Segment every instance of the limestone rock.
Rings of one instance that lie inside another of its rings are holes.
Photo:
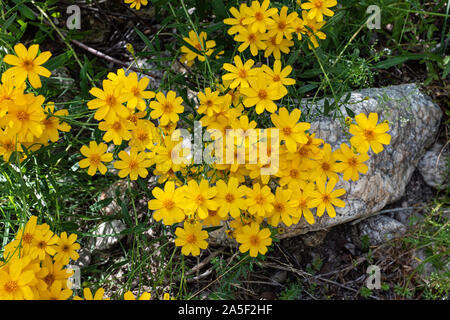
[[[356,114],[363,113],[367,115],[372,112],[378,113],[380,122],[388,119],[390,127],[391,142],[380,154],[375,154],[370,150],[370,159],[367,163],[369,169],[367,174],[361,176],[357,182],[341,180],[335,188],[345,188],[346,194],[340,198],[346,202],[345,208],[336,208],[337,214],[335,218],[329,218],[326,214],[317,218],[315,224],[309,226],[303,218],[299,224],[288,227],[280,238],[292,237],[312,231],[321,230],[353,220],[369,217],[379,211],[388,204],[400,199],[418,163],[427,148],[433,143],[442,115],[440,108],[427,96],[420,92],[415,83],[381,88],[370,88],[351,93],[351,97],[347,106]],[[327,118],[323,118],[312,123],[309,131],[315,133],[317,137],[323,139],[332,146],[333,150],[338,149],[341,143],[349,143],[343,127],[339,121]],[[319,110],[323,109],[323,100],[317,102]],[[344,106],[340,110],[347,116]]]
[[[430,186],[434,188],[440,188],[444,187],[449,184],[450,180],[448,174],[448,169],[446,165],[446,159],[449,155],[448,149],[447,147],[445,151],[442,144],[436,143],[430,150],[426,152],[419,162],[418,165],[418,169],[424,179],[425,183]]]
[[[382,243],[393,238],[402,234],[406,231],[406,227],[403,224],[396,220],[387,216],[380,215],[378,216],[371,217],[359,223],[357,226],[359,233],[360,238],[368,236],[370,244],[377,245]]]

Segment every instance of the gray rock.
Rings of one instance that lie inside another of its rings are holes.
[[[309,247],[315,247],[323,243],[324,240],[327,234],[328,233],[324,230],[319,231],[313,232],[303,235],[301,238],[304,244]]]
[[[436,143],[430,150],[426,152],[419,162],[417,167],[424,180],[426,184],[434,188],[442,188],[448,186],[450,181],[448,174],[448,169],[446,165],[446,158],[450,157],[447,147],[445,151],[443,144]]]
[[[85,267],[89,265],[91,261],[91,253],[86,248],[82,248],[78,251],[79,257],[76,261],[72,261],[71,264],[81,268]]]
[[[111,221],[104,222],[99,225],[97,229],[94,233],[95,237],[93,238],[91,243],[94,250],[104,250],[108,249],[120,241],[125,235],[117,235],[122,231],[126,229],[126,225],[122,221],[118,220],[113,220]]]
[[[377,245],[401,235],[406,231],[406,227],[398,221],[389,217],[382,215],[378,216],[371,217],[361,222],[357,226],[359,233],[360,239],[365,236],[367,236],[371,245]]]
[[[421,93],[415,83],[381,88],[371,88],[352,93],[347,107],[356,114],[363,113],[378,112],[379,122],[388,120],[390,125],[391,144],[378,154],[370,153],[371,158],[367,163],[369,169],[367,174],[361,176],[357,182],[340,180],[335,188],[345,188],[346,194],[340,198],[346,202],[345,208],[336,208],[337,214],[335,218],[330,218],[325,214],[321,217],[317,217],[314,225],[308,225],[303,218],[299,224],[291,226],[279,238],[292,237],[312,231],[323,230],[356,219],[367,218],[381,210],[387,205],[400,199],[405,192],[405,188],[425,150],[433,143],[442,115],[440,108],[427,96]],[[332,145],[333,150],[337,149],[341,143],[349,143],[345,131],[340,121],[323,118],[312,122],[310,131]],[[324,101],[317,101],[318,109],[322,110]],[[340,110],[347,116],[344,106]]]

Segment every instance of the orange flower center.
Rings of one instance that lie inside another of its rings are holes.
[[[256,34],[252,33],[251,32],[248,36],[248,41],[251,43],[255,42],[257,39]]]
[[[147,140],[148,138],[148,133],[147,133],[143,131],[142,131],[138,133],[137,138],[138,140],[143,141]]]
[[[263,195],[259,194],[260,195],[256,195],[255,198],[255,202],[259,205],[263,205],[265,203],[265,199]]]
[[[117,103],[117,98],[112,95],[108,95],[105,100],[106,105],[111,106],[109,107],[116,105]]]
[[[68,252],[70,251],[70,246],[66,244],[62,246],[61,249],[62,251],[67,253]]]
[[[131,91],[135,97],[140,97],[140,91],[138,87],[133,87],[131,90]]]
[[[172,112],[173,108],[173,106],[170,102],[166,102],[162,105],[162,109],[164,113],[168,113]]]
[[[34,64],[32,60],[26,59],[24,59],[22,64],[23,68],[27,71],[31,71],[34,67]]]
[[[119,122],[115,122],[111,127],[112,129],[117,131],[121,129],[122,127],[121,123]]]
[[[331,202],[331,200],[330,195],[326,194],[322,195],[322,202],[327,203]]]
[[[264,18],[264,14],[260,11],[259,11],[255,13],[255,19],[259,21],[262,21]]]
[[[47,247],[47,243],[44,241],[40,241],[39,243],[38,241],[37,247],[41,249],[45,249]]]
[[[193,234],[189,234],[186,238],[186,242],[190,244],[194,244],[195,243],[197,239],[195,235]]]
[[[316,8],[321,8],[323,4],[323,0],[314,0],[314,2],[313,2]]]
[[[278,82],[282,80],[281,79],[280,75],[277,74],[273,76],[273,80],[274,82]]]
[[[364,132],[364,136],[365,136],[367,140],[374,140],[375,136],[375,132],[374,131],[369,129],[365,129]]]
[[[7,142],[3,144],[3,148],[7,151],[13,151],[15,149],[15,145],[11,142]]]
[[[31,243],[33,239],[33,235],[28,233],[27,233],[23,235],[22,240],[24,243],[29,244]]]
[[[321,166],[324,171],[326,171],[330,170],[330,165],[328,163],[324,162]]]
[[[240,78],[246,78],[247,76],[247,71],[244,69],[240,69],[238,74]]]
[[[209,99],[206,101],[206,105],[209,107],[211,107],[213,105],[213,101]]]
[[[196,49],[200,51],[202,51],[202,48],[200,43],[196,43],[195,46]]]
[[[6,282],[4,286],[4,290],[8,292],[9,293],[13,293],[18,289],[18,285],[16,281],[11,281],[13,280]]]
[[[203,196],[203,195],[200,194],[195,197],[195,202],[197,205],[201,205],[203,204],[205,200]]]
[[[353,158],[348,159],[348,165],[351,167],[356,167],[358,163],[357,159],[355,157],[351,157]]]
[[[19,111],[17,114],[17,119],[20,121],[25,121],[29,119],[29,114],[25,111]]]
[[[283,130],[284,135],[286,136],[290,136],[292,133],[292,129],[289,127],[284,127]]]
[[[235,198],[233,194],[229,193],[227,195],[226,193],[225,200],[229,203],[233,202]]]
[[[94,154],[90,156],[90,163],[94,165],[98,165],[101,161],[101,159],[99,155],[98,154]]]
[[[258,96],[261,100],[266,99],[268,95],[266,90],[261,89],[260,91],[259,89]]]
[[[287,25],[285,21],[279,21],[278,24],[278,28],[279,30],[283,30],[285,29]]]
[[[139,168],[139,164],[136,160],[132,160],[128,163],[130,164],[128,165],[130,170],[137,170],[135,169]]]
[[[302,208],[307,208],[307,204],[306,200],[302,199],[304,200],[299,200],[299,207]]]
[[[45,276],[44,281],[48,286],[51,286],[55,280],[55,276],[52,274],[47,274],[49,275]]]
[[[167,199],[169,200],[165,200],[163,203],[164,208],[166,208],[168,210],[173,209],[175,206],[175,204],[173,200]]]
[[[275,203],[274,208],[276,212],[283,212],[285,209],[285,205],[282,203]]]
[[[296,169],[291,169],[290,172],[290,176],[293,178],[298,178],[299,176],[299,171]]]
[[[256,235],[252,235],[251,237],[250,235],[249,241],[252,246],[259,246],[260,244],[260,238]]]

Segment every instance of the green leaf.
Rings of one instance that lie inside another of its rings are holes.
[[[152,44],[148,38],[147,36],[146,36],[139,30],[135,27],[134,28],[135,31],[145,44],[151,51],[154,51],[154,48]]]
[[[73,53],[72,51],[69,51],[52,58],[43,65],[46,68],[50,70],[54,70],[63,65],[71,58]]]
[[[212,0],[212,6],[213,10],[217,17],[221,19],[221,20],[227,17],[227,11],[225,6],[222,0]]]
[[[372,67],[379,69],[386,69],[403,63],[409,60],[419,60],[423,59],[427,60],[431,60],[435,61],[439,63],[442,63],[443,59],[437,55],[429,53],[424,53],[422,54],[407,54],[387,59],[376,64]]]
[[[318,85],[316,84],[310,83],[312,84],[308,84],[299,88],[297,91],[298,94],[303,94],[312,90],[318,87]]]
[[[35,18],[35,17],[32,11],[25,5],[22,4],[18,6],[18,8],[21,14],[26,18],[30,20],[34,20]]]
[[[17,13],[15,13],[3,23],[2,24],[1,30],[3,31],[7,31],[9,27],[15,20],[17,16]]]

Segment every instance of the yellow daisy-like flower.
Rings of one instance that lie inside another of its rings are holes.
[[[183,40],[193,47],[199,51],[199,53],[192,50],[186,46],[181,46],[181,51],[183,55],[180,62],[186,62],[188,66],[192,66],[196,58],[202,62],[206,60],[206,56],[210,56],[213,52],[216,45],[216,42],[213,40],[206,40],[207,36],[206,32],[202,32],[198,35],[192,30],[191,30],[188,37],[183,38]],[[206,45],[206,48],[203,46]]]
[[[389,124],[385,122],[378,124],[378,113],[370,113],[368,118],[365,114],[359,114],[355,116],[356,125],[354,124],[350,125],[349,131],[353,136],[350,140],[351,145],[355,147],[360,153],[367,153],[370,147],[376,154],[380,152],[384,149],[383,145],[389,145],[391,140],[391,136],[386,133],[389,129]]]
[[[67,132],[71,130],[71,126],[65,122],[62,121],[59,117],[69,116],[68,109],[62,109],[55,112],[54,110],[55,108],[54,103],[50,102],[46,104],[45,110],[48,115],[47,115],[46,119],[42,120],[42,123],[44,127],[43,132],[39,140],[41,142],[45,144],[50,140],[52,142],[57,142],[59,138],[59,131]]]
[[[210,187],[208,180],[202,179],[199,184],[194,180],[190,180],[185,187],[186,205],[185,210],[192,212],[196,212],[199,219],[206,219],[208,215],[208,210],[217,210],[218,204],[214,198],[217,193],[217,187]]]
[[[99,288],[95,293],[94,296],[92,293],[90,289],[91,288],[84,288],[83,290],[83,294],[84,298],[82,297],[76,296],[75,295],[74,300],[110,300],[110,298],[104,298],[104,294],[105,292],[103,288]]]
[[[293,12],[288,15],[288,7],[284,6],[280,9],[280,13],[273,16],[274,23],[269,26],[268,37],[276,37],[275,42],[280,44],[284,36],[288,40],[292,40],[292,34],[295,30],[294,27],[294,23],[298,16],[297,12]]]
[[[274,58],[278,60],[281,58],[281,53],[288,54],[290,51],[290,47],[294,46],[294,42],[283,38],[280,43],[276,43],[276,36],[274,36],[269,38],[265,41],[266,47],[264,54],[264,57],[268,57],[273,54]]]
[[[131,139],[131,134],[130,130],[133,128],[132,123],[122,118],[118,118],[113,122],[103,121],[99,123],[98,128],[103,131],[106,131],[103,137],[103,141],[108,142],[112,141],[117,147],[121,144],[123,140],[127,141]]]
[[[227,184],[222,180],[217,181],[216,185],[217,189],[217,194],[215,199],[219,207],[218,209],[218,213],[222,218],[226,217],[229,213],[233,218],[237,218],[240,216],[241,210],[244,210],[248,207],[244,198],[246,191],[246,186],[239,186],[239,182],[237,178],[231,177]]]
[[[16,135],[9,132],[6,132],[2,130],[0,130],[0,154],[3,158],[3,161],[8,162],[13,152],[23,152],[23,150],[21,144],[17,142],[17,138]]]
[[[343,172],[343,180],[351,180],[355,181],[359,179],[359,173],[365,174],[368,170],[368,166],[364,162],[368,160],[369,156],[365,153],[359,155],[355,153],[345,144],[341,144],[341,148],[335,152],[335,158],[340,161],[342,161],[335,165],[337,172]]]
[[[199,105],[197,112],[203,114],[207,114],[210,118],[215,113],[219,113],[221,109],[221,105],[224,101],[223,97],[219,96],[220,92],[217,90],[213,92],[210,88],[205,88],[205,92],[200,92],[198,93]]]
[[[47,254],[53,256],[56,252],[55,248],[60,238],[50,230],[46,231],[48,232],[37,233],[32,242],[30,253],[30,257],[33,259],[35,258],[39,258],[39,260],[43,260]]]
[[[257,114],[260,114],[266,110],[271,113],[275,112],[277,109],[277,105],[273,102],[282,98],[283,96],[279,89],[277,84],[270,82],[266,77],[262,76],[258,78],[254,78],[250,79],[250,88],[241,88],[241,92],[246,96],[243,101],[244,106],[248,108],[254,106]]]
[[[175,245],[182,247],[181,251],[183,255],[187,255],[191,254],[194,256],[198,256],[200,253],[200,249],[206,249],[208,245],[207,241],[204,240],[208,238],[208,232],[202,229],[202,224],[198,222],[194,223],[188,223],[184,222],[184,228],[179,228],[179,227],[175,230],[175,234],[177,237],[175,240]]]
[[[127,107],[132,109],[136,108],[141,111],[145,110],[147,106],[145,100],[146,99],[150,99],[156,96],[153,91],[144,91],[148,86],[150,79],[145,77],[139,80],[137,74],[134,72],[129,75],[124,83],[124,92],[128,93],[130,97],[128,98]]]
[[[254,68],[255,69],[251,69],[255,62],[251,59],[247,60],[244,65],[240,57],[241,56],[236,55],[233,60],[234,60],[234,65],[227,63],[223,63],[223,69],[230,72],[222,76],[222,81],[232,81],[229,85],[230,88],[233,89],[239,86],[242,88],[249,88],[249,78],[256,77],[258,73],[258,69]]]
[[[290,114],[286,108],[281,108],[278,115],[273,113],[271,116],[272,123],[280,130],[280,140],[285,141],[286,146],[289,152],[295,152],[297,149],[297,143],[304,144],[308,141],[305,131],[310,129],[310,124],[305,122],[298,122],[302,112],[298,109],[294,109]]]
[[[236,241],[241,244],[239,247],[240,252],[244,253],[249,251],[251,257],[256,257],[259,253],[263,255],[269,250],[266,248],[272,244],[271,233],[268,228],[264,228],[260,230],[259,224],[253,223],[250,225],[243,226],[239,233],[236,234]]]
[[[233,17],[234,18],[228,18],[224,19],[224,23],[231,26],[228,30],[228,34],[231,35],[241,32],[241,31],[246,29],[246,25],[242,22],[249,16],[245,13],[246,8],[248,7],[246,3],[242,3],[241,2],[240,7],[238,11],[235,7],[231,7],[229,10]]]
[[[284,86],[294,85],[296,82],[296,80],[292,78],[287,78],[292,71],[292,66],[288,65],[283,69],[280,60],[275,60],[272,70],[269,66],[263,64],[262,69],[268,76],[271,81],[279,86],[282,95],[287,94],[287,90]]]
[[[104,79],[103,82],[103,90],[99,88],[93,88],[88,92],[97,98],[88,102],[87,105],[89,109],[98,109],[93,117],[97,120],[105,120],[109,122],[117,121],[117,118],[125,118],[129,115],[129,111],[123,104],[128,98],[128,94],[123,92],[123,84],[115,84],[113,81]]]
[[[257,55],[259,50],[266,50],[266,45],[265,41],[270,37],[265,33],[261,33],[257,31],[252,31],[249,29],[244,29],[238,34],[233,39],[238,42],[243,42],[238,48],[238,52],[242,52],[249,48],[252,55],[255,56]]]
[[[152,191],[152,195],[156,198],[148,201],[148,207],[150,210],[154,210],[153,217],[156,221],[160,221],[162,218],[164,225],[171,225],[183,221],[185,218],[185,214],[183,210],[185,203],[184,188],[175,188],[175,181],[167,181],[164,186],[164,190],[156,186]]]
[[[159,119],[161,125],[164,126],[170,122],[174,123],[178,122],[179,118],[178,114],[184,112],[184,107],[182,106],[183,100],[181,97],[177,97],[175,91],[169,91],[166,97],[161,91],[156,94],[156,101],[151,101],[150,108],[154,110],[150,112],[150,117],[153,119]]]
[[[136,10],[140,10],[141,8],[141,6],[146,6],[148,4],[148,0],[125,0],[125,3],[130,4],[130,8],[135,8]]]
[[[345,202],[338,198],[346,193],[345,189],[341,189],[333,190],[338,180],[330,179],[327,184],[326,179],[317,179],[316,184],[317,190],[313,191],[306,191],[306,195],[312,198],[308,204],[309,208],[317,207],[317,216],[322,216],[325,210],[326,210],[330,218],[334,218],[336,216],[336,212],[334,206],[345,207]]]
[[[324,178],[329,177],[327,178],[333,179],[337,181],[340,180],[336,172],[338,172],[336,166],[337,162],[335,156],[335,152],[332,151],[330,144],[324,144],[322,156],[311,163],[313,167],[312,168],[310,179],[314,180],[318,178]]]
[[[124,300],[136,300],[136,298],[132,292],[131,291],[127,291],[124,295]],[[145,292],[137,299],[140,300],[150,300],[151,298],[151,293]]]
[[[295,189],[292,194],[290,198],[298,201],[298,205],[293,212],[292,220],[294,224],[298,223],[302,216],[304,216],[305,220],[310,224],[314,224],[315,222],[314,216],[311,211],[310,209],[310,205],[309,203],[312,198],[309,196],[307,192],[300,189]],[[309,190],[314,191],[311,188]],[[313,183],[311,186],[314,187]]]
[[[244,25],[249,25],[252,32],[256,32],[265,33],[269,25],[273,24],[273,20],[270,18],[277,13],[277,8],[268,8],[270,4],[270,0],[264,0],[262,4],[258,1],[252,1],[251,7],[244,8],[244,12],[249,16],[243,20]]]
[[[337,1],[335,0],[308,0],[308,2],[301,4],[301,8],[306,10],[310,10],[308,12],[308,19],[314,19],[318,22],[322,22],[323,20],[323,15],[329,16],[333,16],[334,12],[327,8],[332,7],[333,7],[337,5]]]
[[[80,248],[80,244],[76,243],[77,238],[77,234],[72,234],[68,237],[66,232],[62,232],[55,248],[56,253],[54,257],[54,261],[61,261],[65,265],[67,265],[71,258],[74,262],[79,258],[79,254],[77,252]]]
[[[261,189],[260,183],[253,184],[253,188],[247,188],[247,198],[246,200],[248,208],[248,212],[252,214],[257,216],[264,217],[269,214],[273,211],[273,203],[275,198],[271,191],[271,189],[267,186],[263,186]]]
[[[299,25],[299,30],[298,32],[305,34],[309,37],[309,39],[313,45],[314,48],[318,48],[319,44],[317,39],[323,40],[326,39],[326,34],[319,30],[325,25],[325,21],[318,22],[314,19],[309,19],[307,15],[308,15],[306,11],[302,11],[302,21]],[[308,48],[312,50],[312,47],[310,43],[308,43]],[[308,28],[305,27],[307,26]]]
[[[292,225],[292,216],[295,216],[295,209],[298,205],[298,201],[291,198],[292,190],[286,189],[282,189],[281,187],[277,187],[275,194],[275,198],[273,204],[273,208],[274,208],[272,212],[268,218],[268,222],[272,227],[277,227],[281,220],[286,226]]]
[[[17,134],[17,140],[20,142],[33,142],[35,138],[38,138],[42,135],[44,127],[42,122],[45,118],[44,109],[43,111],[42,104],[45,99],[42,95],[36,96],[32,94],[24,94],[25,104],[10,103],[8,108],[7,121],[12,134]]]
[[[154,142],[153,137],[156,136],[156,129],[154,124],[150,120],[138,119],[134,127],[131,132],[131,139],[128,146],[136,148],[140,151],[147,149],[151,150],[154,146]]]
[[[35,44],[30,46],[28,49],[21,43],[14,46],[15,55],[7,54],[2,61],[14,66],[5,71],[4,76],[10,76],[14,78],[14,82],[16,86],[20,86],[28,78],[32,87],[36,88],[40,88],[42,84],[39,76],[50,77],[51,72],[42,66],[51,56],[51,52],[45,51],[38,55],[39,45]]]
[[[135,149],[131,149],[129,154],[124,151],[119,152],[118,156],[122,160],[119,160],[114,163],[114,168],[119,169],[118,176],[122,178],[129,176],[131,180],[137,180],[138,176],[142,178],[147,177],[148,173],[147,168],[152,165],[152,161],[148,159],[148,155],[144,152],[139,152]]]
[[[35,297],[30,286],[32,282],[35,278],[35,274],[33,270],[27,270],[27,267],[30,262],[30,258],[28,257],[19,258],[15,255],[6,265],[0,265],[0,300],[31,300]]]
[[[73,292],[73,291],[69,289],[63,288],[61,282],[54,282],[47,290],[42,293],[40,299],[43,300],[67,300],[72,296]]]
[[[107,145],[103,143],[98,144],[94,141],[90,141],[89,146],[82,146],[80,150],[81,154],[87,157],[79,162],[80,168],[84,168],[88,167],[88,174],[92,176],[98,171],[103,175],[106,173],[107,169],[103,162],[109,162],[113,160],[113,153],[106,153],[107,149]]]

